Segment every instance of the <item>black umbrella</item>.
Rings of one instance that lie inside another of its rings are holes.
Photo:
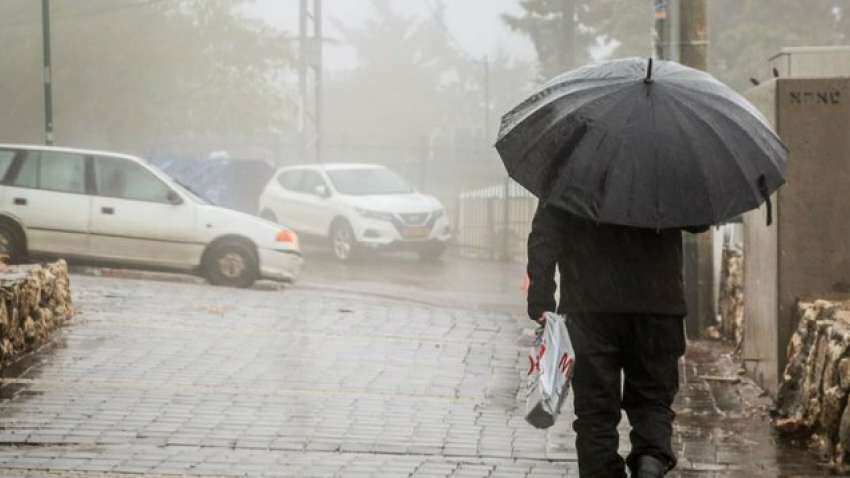
[[[784,182],[787,150],[763,116],[747,100],[708,74],[673,62],[629,58],[587,66],[560,75],[503,117],[496,146],[511,177],[548,204],[597,222],[659,229],[718,224],[759,206]]]

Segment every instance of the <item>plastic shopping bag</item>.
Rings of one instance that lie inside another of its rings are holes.
[[[526,421],[534,427],[542,429],[549,428],[555,423],[561,407],[568,394],[575,361],[574,349],[563,317],[550,313],[546,313],[542,333],[538,333],[535,343],[530,352],[526,402]]]

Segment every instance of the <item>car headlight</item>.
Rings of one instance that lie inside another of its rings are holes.
[[[378,211],[368,210],[369,209],[356,208],[357,213],[365,218],[386,221],[391,221],[395,218],[392,213]]]
[[[283,229],[278,232],[274,240],[277,242],[288,244],[297,249],[299,248],[299,242],[297,234],[293,231],[287,229]]]

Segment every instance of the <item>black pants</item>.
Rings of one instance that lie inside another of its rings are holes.
[[[573,381],[576,418],[574,425],[576,434],[580,477],[625,478],[625,465],[632,467],[640,455],[651,455],[674,467],[676,458],[671,445],[672,425],[675,415],[671,407],[678,389],[678,360],[685,350],[684,326],[682,317],[596,314],[568,315],[567,324],[576,354]],[[621,409],[625,410],[632,427],[630,437],[632,448],[626,462],[618,453],[619,436],[616,428],[621,418]],[[621,385],[621,372],[626,382]]]

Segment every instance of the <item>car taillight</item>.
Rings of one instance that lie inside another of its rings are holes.
[[[276,240],[278,242],[289,243],[293,245],[294,247],[298,247],[298,238],[296,233],[292,231],[288,230],[282,230],[277,233]]]

